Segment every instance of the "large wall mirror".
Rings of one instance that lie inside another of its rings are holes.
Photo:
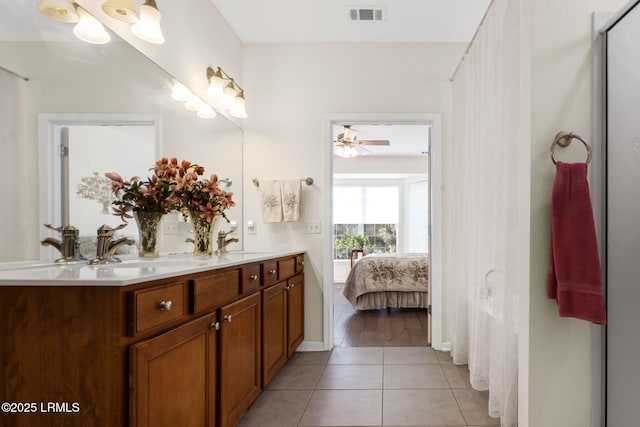
[[[29,79],[20,81],[18,110],[21,127],[19,143],[31,147],[38,159],[29,159],[29,164],[39,170],[40,202],[39,229],[27,238],[36,239],[56,235],[42,226],[44,222],[62,225],[68,222],[79,228],[81,235],[94,236],[98,227],[104,223],[119,224],[120,219],[104,211],[104,198],[89,198],[77,193],[95,177],[112,170],[128,177],[135,175],[144,176],[157,158],[164,156],[186,159],[204,166],[207,174],[214,173],[230,180],[236,206],[227,213],[230,220],[242,225],[242,129],[221,115],[212,119],[201,119],[171,98],[172,77],[115,34],[111,33],[111,43],[97,46],[83,42],[72,36],[73,25],[53,21],[38,13],[38,1],[20,1],[0,0],[0,67]],[[159,248],[161,253],[188,252],[192,248],[185,240],[191,227],[181,221],[181,216],[176,213],[166,217],[160,233]],[[137,236],[134,220],[121,233]],[[55,258],[55,252],[45,248],[41,253],[42,258]],[[230,228],[228,224],[218,221],[218,228]],[[230,249],[241,249],[242,241]]]

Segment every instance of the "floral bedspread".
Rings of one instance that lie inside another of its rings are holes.
[[[360,295],[372,292],[390,291],[425,292],[429,290],[428,259],[427,254],[370,254],[360,259],[351,270],[346,280],[343,292],[344,296],[353,304]]]

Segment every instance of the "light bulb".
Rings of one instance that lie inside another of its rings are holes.
[[[204,95],[209,99],[218,101],[222,98],[223,94],[224,84],[224,80],[221,76],[219,71],[210,77],[209,81],[209,85]]]
[[[184,105],[187,110],[192,111],[198,111],[204,103],[199,97],[193,94],[190,94]]]
[[[79,20],[73,30],[74,34],[80,39],[89,43],[96,44],[106,44],[112,39],[101,23],[80,6],[76,6],[76,11],[79,16]]]
[[[165,40],[160,27],[160,21],[162,17],[156,6],[155,0],[146,0],[144,4],[140,8],[140,12],[139,21],[131,27],[132,33],[142,40],[156,44],[162,44]]]
[[[171,95],[173,99],[179,101],[183,102],[187,100],[188,99],[190,95],[192,95],[191,91],[182,84],[180,82],[174,81],[172,89],[172,93]]]
[[[217,115],[214,109],[209,104],[203,103],[199,109],[198,110],[196,115],[200,118],[215,118]]]

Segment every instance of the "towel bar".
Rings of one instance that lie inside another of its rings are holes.
[[[307,185],[312,185],[314,182],[313,178],[309,177],[305,177],[307,178],[302,178],[299,180],[303,182]],[[258,178],[254,178],[252,181],[255,186],[258,187],[259,187],[259,180]]]

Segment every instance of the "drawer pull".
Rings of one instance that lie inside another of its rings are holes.
[[[214,322],[216,323],[211,323],[210,327],[212,330],[216,330],[216,331],[220,329],[220,323],[218,322]]]
[[[230,323],[232,320],[232,315],[225,315],[223,318],[223,322]]]
[[[271,269],[270,271],[269,269],[269,274],[274,275],[276,274],[276,270],[275,269]]]
[[[159,306],[159,310],[162,311],[170,311],[172,307],[172,301],[168,300],[170,301],[164,301],[160,302]]]
[[[258,279],[258,275],[251,275],[250,278],[252,280],[256,280]]]

